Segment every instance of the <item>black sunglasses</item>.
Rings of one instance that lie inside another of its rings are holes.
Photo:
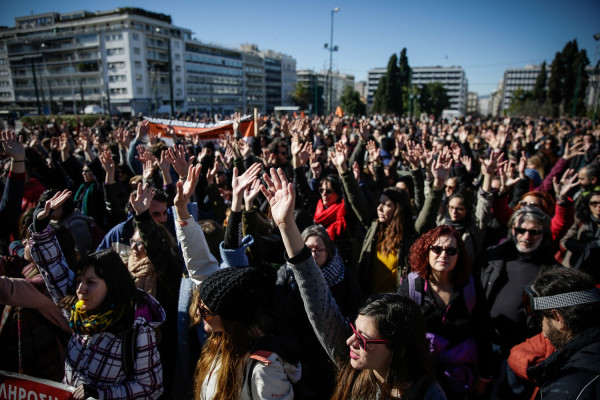
[[[457,254],[458,254],[459,251],[460,250],[454,247],[449,247],[445,248],[440,246],[430,246],[429,249],[434,252],[434,253],[439,255],[440,254],[445,250],[447,255],[449,256],[453,256]]]
[[[322,194],[331,194],[333,191],[330,189],[324,188],[320,188],[319,191]]]
[[[531,229],[519,228],[515,227],[514,229],[517,234],[525,234],[527,231],[530,235],[535,236],[542,234],[544,232],[540,229]]]

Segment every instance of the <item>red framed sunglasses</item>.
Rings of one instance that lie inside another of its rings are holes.
[[[366,350],[367,345],[370,344],[388,344],[392,342],[390,340],[376,339],[366,339],[361,333],[357,331],[354,325],[349,321],[348,322],[352,330],[354,335],[358,340],[359,347],[363,350]]]

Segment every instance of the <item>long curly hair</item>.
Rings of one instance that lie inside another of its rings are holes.
[[[424,234],[415,241],[411,247],[409,257],[409,263],[412,271],[417,272],[421,278],[428,280],[431,276],[431,267],[429,263],[429,257],[430,247],[437,241],[439,237],[447,235],[453,237],[456,242],[456,246],[459,251],[455,267],[451,273],[450,279],[453,285],[463,285],[467,283],[471,274],[471,264],[460,233],[453,227],[446,225],[441,225]]]

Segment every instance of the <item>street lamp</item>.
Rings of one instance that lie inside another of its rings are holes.
[[[337,7],[331,11],[331,23],[330,42],[329,44],[325,43],[324,48],[330,52],[330,59],[328,77],[328,100],[327,111],[328,115],[331,111],[332,103],[332,56],[334,51],[338,51],[338,46],[333,46],[333,29],[334,13],[339,12],[341,8]]]

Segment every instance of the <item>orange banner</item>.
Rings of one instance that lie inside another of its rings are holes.
[[[60,383],[19,374],[0,371],[0,400],[25,399],[37,399],[68,400],[72,399],[72,391],[74,388]]]
[[[335,115],[341,118],[343,117],[343,111],[341,107],[339,106],[338,106],[335,111]]]
[[[181,136],[185,136],[190,137],[199,135],[201,140],[213,140],[217,139],[224,134],[233,134],[233,121],[222,121],[217,124],[194,123],[185,121],[150,118],[144,118],[149,121],[148,128],[149,134],[162,137]],[[241,119],[240,126],[240,133],[245,137],[254,136],[253,117],[247,117]]]

